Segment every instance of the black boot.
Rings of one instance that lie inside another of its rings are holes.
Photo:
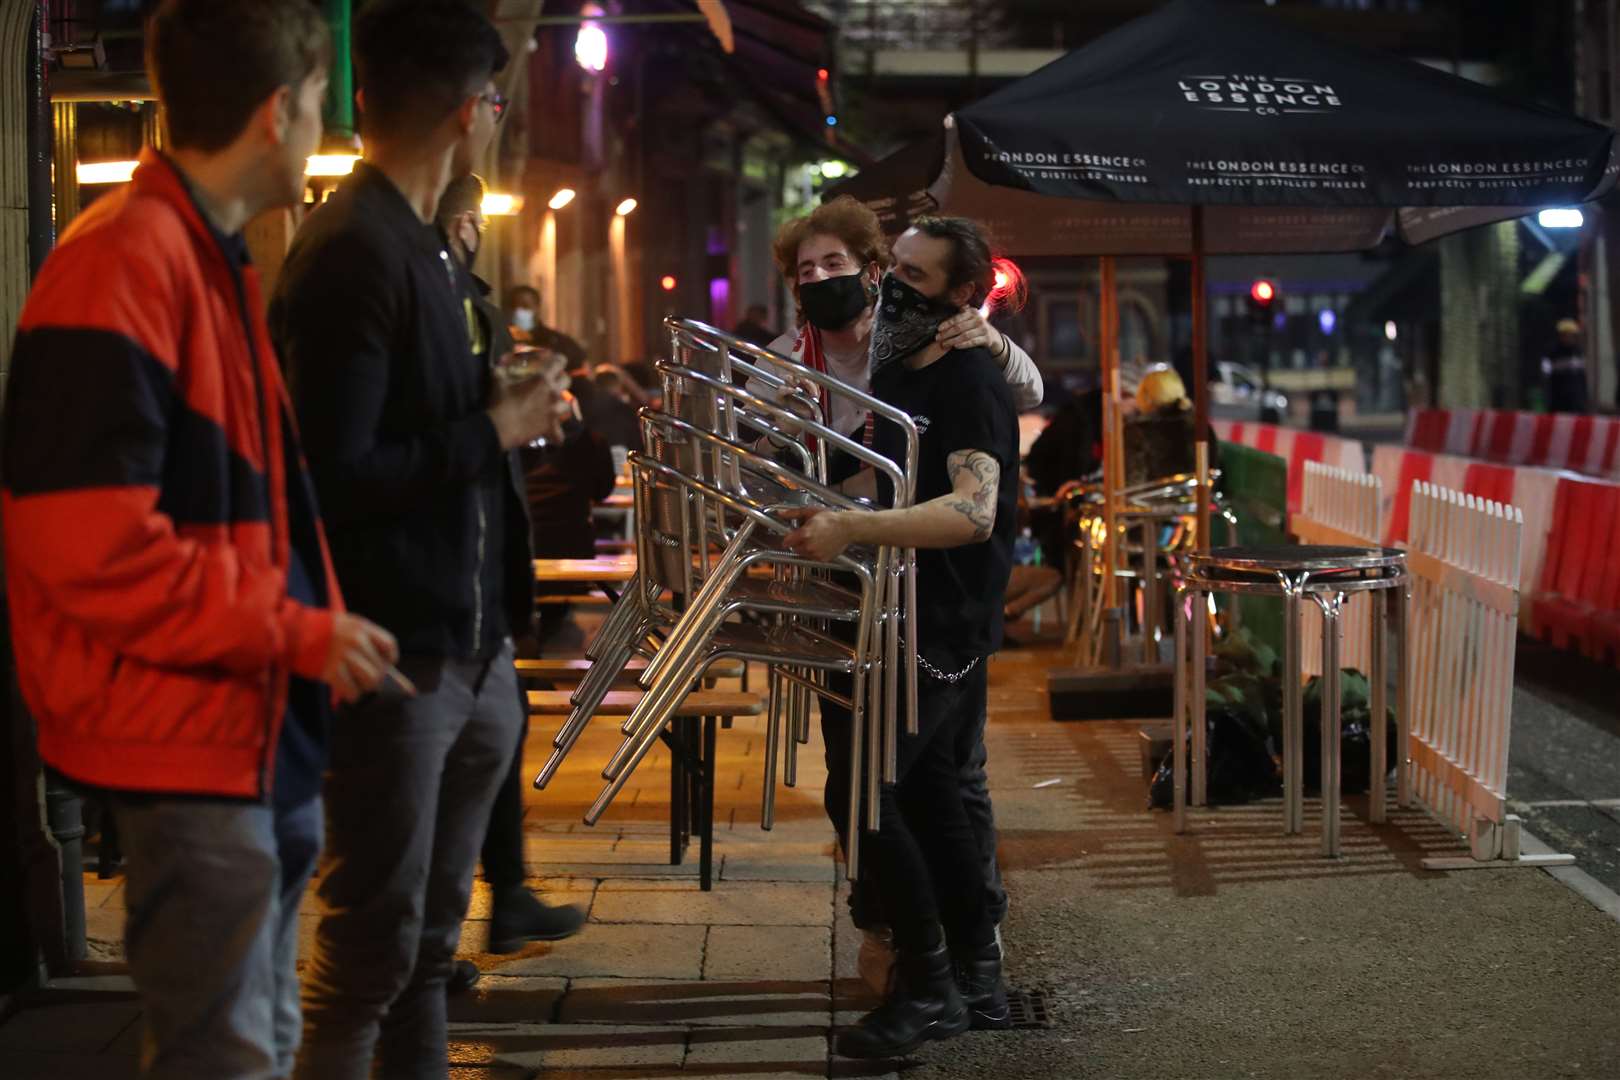
[[[934,950],[923,954],[901,954],[898,961],[897,986],[885,1004],[863,1017],[857,1025],[839,1033],[835,1052],[846,1057],[867,1059],[901,1057],[914,1051],[927,1041],[951,1038],[970,1029],[969,1013],[956,986],[949,952],[943,944]]]
[[[481,975],[481,971],[473,962],[465,960],[459,960],[454,963],[451,973],[446,982],[446,993],[450,996],[458,995],[466,992],[479,982]]]
[[[496,889],[493,895],[488,948],[491,953],[501,954],[516,951],[529,941],[551,941],[568,937],[577,932],[585,921],[585,914],[579,907],[546,905],[522,884]]]
[[[974,1030],[1004,1030],[1011,1026],[1010,1006],[1002,978],[1002,957],[999,944],[993,940],[984,946],[960,948],[953,947],[952,954],[957,986],[970,1012],[971,1025]]]

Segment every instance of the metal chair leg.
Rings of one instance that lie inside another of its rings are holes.
[[[1172,739],[1173,816],[1174,830],[1178,834],[1186,832],[1186,737],[1188,720],[1188,684],[1190,677],[1187,660],[1187,611],[1191,594],[1183,590],[1178,596],[1174,622],[1174,703],[1172,723]]]
[[[1298,593],[1291,592],[1284,599],[1283,715],[1282,719],[1283,739],[1284,834],[1299,834],[1303,829],[1303,782],[1302,759],[1303,728],[1301,630],[1302,606]]]
[[[1204,619],[1199,617],[1191,630],[1190,653],[1191,678],[1190,687],[1195,713],[1191,736],[1192,759],[1191,766],[1191,804],[1203,807],[1207,802],[1207,726],[1205,696],[1206,643],[1207,631]],[[1193,595],[1195,616],[1207,610],[1209,594],[1196,590]]]

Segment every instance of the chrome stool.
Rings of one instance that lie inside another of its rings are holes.
[[[1397,657],[1397,799],[1403,806],[1408,799],[1407,750],[1409,715],[1405,638],[1410,587],[1405,553],[1396,549],[1306,545],[1225,547],[1184,556],[1175,623],[1174,821],[1176,833],[1186,831],[1187,782],[1186,744],[1189,713],[1192,729],[1192,804],[1205,804],[1207,787],[1204,612],[1213,593],[1275,595],[1284,601],[1283,724],[1284,832],[1294,834],[1303,831],[1303,670],[1300,641],[1301,605],[1308,598],[1319,606],[1323,619],[1322,795],[1323,799],[1322,846],[1324,857],[1340,855],[1341,719],[1339,660],[1342,629],[1339,620],[1348,593],[1382,591],[1388,599],[1372,620],[1371,707],[1372,715],[1369,820],[1380,824],[1386,817],[1386,652],[1392,627]],[[1193,612],[1201,613],[1195,628],[1190,628]]]

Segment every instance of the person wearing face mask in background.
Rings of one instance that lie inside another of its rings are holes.
[[[774,242],[774,257],[798,304],[802,327],[779,337],[769,348],[864,391],[870,388],[870,366],[876,349],[892,352],[894,339],[873,343],[873,326],[880,273],[889,261],[888,247],[877,214],[847,195],[824,203],[807,216],[784,223]],[[984,347],[1001,371],[1017,410],[1039,405],[1044,391],[1038,369],[1024,350],[989,326],[973,307],[959,304],[930,323],[929,340],[948,350]],[[1008,904],[996,860],[996,836],[986,773],[987,755],[983,737],[984,715],[960,742],[959,768],[963,799],[982,851],[989,912],[998,926]],[[877,884],[878,871],[865,860],[849,902],[852,919],[864,935],[858,964],[862,978],[878,993],[887,990],[896,959]],[[824,807],[839,837],[847,835],[849,711],[823,699],[820,710],[829,778],[824,795]],[[823,418],[830,426],[860,441],[869,441],[867,414],[843,398],[823,403]],[[835,454],[831,465],[836,479],[855,471],[847,456]],[[1005,1012],[975,1017],[980,1027],[1006,1026]],[[852,688],[844,675],[831,675],[831,688],[847,695]],[[775,393],[760,386],[749,387],[763,397]],[[789,378],[792,372],[783,365],[777,369]]]
[[[522,284],[510,287],[506,295],[507,324],[513,341],[519,344],[530,344],[557,352],[567,358],[570,370],[576,369],[586,361],[587,353],[583,345],[568,335],[545,325],[539,318],[540,294],[534,286]]]
[[[481,851],[482,872],[491,890],[489,949],[496,954],[510,952],[530,940],[555,940],[572,935],[584,924],[585,914],[577,907],[547,905],[525,887],[522,822],[523,808],[522,748],[528,732],[526,709],[514,755],[490,813]],[[470,173],[452,180],[440,199],[436,220],[446,237],[453,257],[466,269],[477,293],[463,301],[474,353],[485,365],[512,352],[513,343],[504,312],[489,300],[490,286],[473,271],[486,224],[482,211],[485,184],[479,176]],[[457,995],[477,983],[481,972],[472,961],[458,960],[446,981],[446,993]],[[601,448],[611,489],[611,460]],[[519,451],[525,460],[536,452],[526,447]]]

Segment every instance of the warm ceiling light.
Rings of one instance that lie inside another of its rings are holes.
[[[359,160],[359,156],[354,154],[318,154],[307,157],[305,175],[309,177],[337,177],[349,175]]]
[[[620,217],[625,217],[634,212],[638,205],[638,201],[634,198],[626,198],[618,204],[615,210],[616,215]]]
[[[487,192],[484,197],[482,203],[482,212],[486,217],[513,216],[521,213],[525,202],[521,196],[503,193]]]
[[[87,162],[78,163],[76,167],[77,182],[82,185],[116,184],[129,182],[139,162],[132,160],[127,161]]]
[[[576,195],[575,189],[565,187],[558,190],[549,200],[548,205],[552,210],[561,210],[572,202]]]

